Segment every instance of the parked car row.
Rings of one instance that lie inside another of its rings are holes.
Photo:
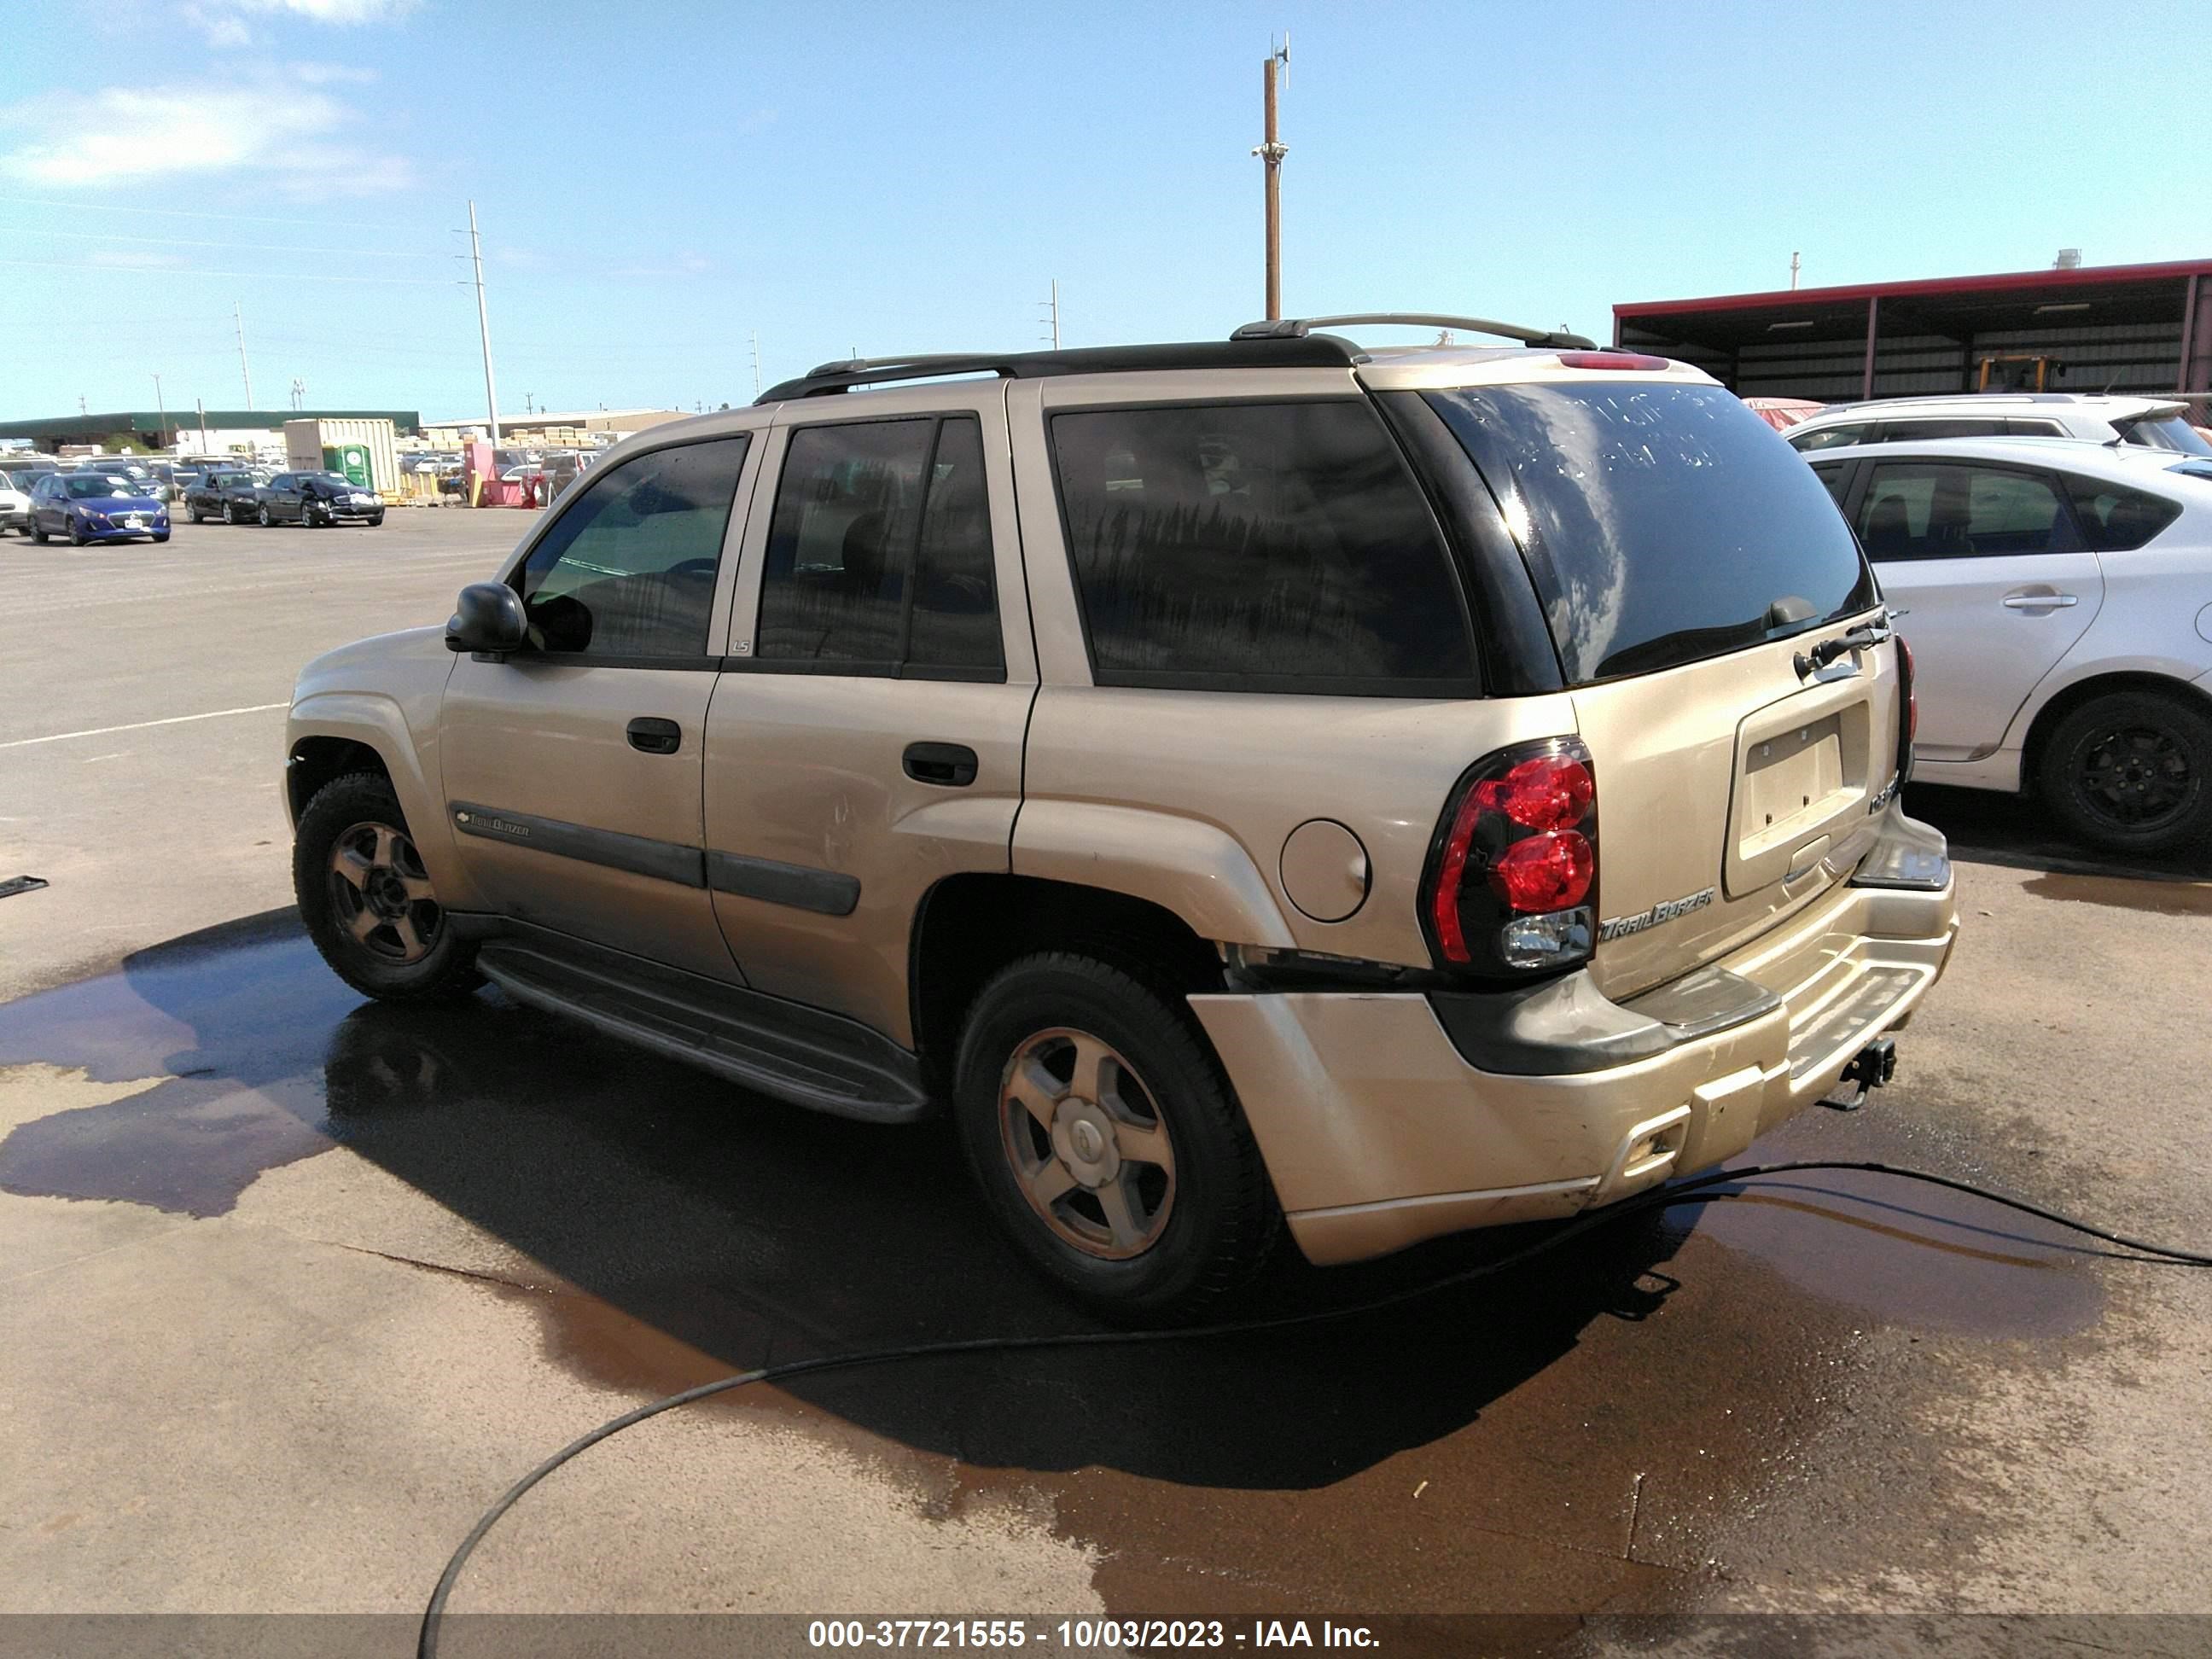
[[[228,524],[258,523],[263,526],[295,522],[306,527],[327,526],[350,520],[377,526],[384,521],[386,505],[379,491],[354,483],[343,474],[324,471],[289,471],[265,474],[238,469],[212,471],[185,489],[183,508],[195,525],[216,518]]]

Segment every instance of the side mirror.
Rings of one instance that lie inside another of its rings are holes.
[[[501,657],[524,647],[527,635],[527,619],[520,597],[512,588],[501,583],[476,583],[465,587],[459,595],[456,611],[447,624],[446,641],[448,650]]]

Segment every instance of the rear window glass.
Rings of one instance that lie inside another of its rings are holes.
[[[1467,695],[1474,690],[1473,647],[1456,578],[1427,504],[1373,410],[1364,399],[1067,411],[1052,420],[1054,463],[1096,678],[1100,684],[1365,695]]]
[[[2179,415],[2114,422],[2114,428],[2127,443],[2197,455],[2212,455],[2212,442],[2204,432]]]
[[[1747,647],[1863,611],[1875,603],[1872,575],[1821,480],[1741,401],[1721,386],[1606,381],[1472,387],[1427,394],[1505,503],[1508,521],[1524,544],[1567,678],[1577,684],[1661,669]]]

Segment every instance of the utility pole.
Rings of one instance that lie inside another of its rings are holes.
[[[245,407],[250,410],[253,408],[253,403],[246,349],[243,335],[242,320],[242,305],[234,301],[234,320],[245,391]]]
[[[534,416],[534,392],[526,392],[526,416]]]
[[[763,392],[757,330],[751,331],[750,338],[752,376],[757,399]]]
[[[1794,292],[1798,289],[1801,264],[1801,257],[1798,252],[1793,251],[1790,259],[1790,289]]]
[[[290,386],[290,399],[292,406],[296,411],[302,408],[306,388],[304,380],[295,376]]]
[[[489,438],[495,446],[501,441],[491,350],[489,347],[488,318],[481,258],[480,239],[474,202],[468,202],[471,249],[479,321],[488,404]]]
[[[1044,319],[1048,325],[1048,333],[1045,337],[1048,338],[1053,349],[1059,350],[1061,345],[1057,278],[1050,281],[1050,298],[1043,304],[1047,314]]]
[[[79,399],[81,417],[88,416],[88,408],[86,396],[81,393]]]
[[[204,399],[196,398],[195,402],[201,438],[200,453],[204,455],[209,453],[210,441],[204,410]]]
[[[1273,46],[1265,63],[1263,143],[1250,153],[1263,159],[1265,185],[1265,227],[1266,317],[1272,320],[1280,317],[1280,165],[1288,149],[1278,137],[1278,65],[1281,65],[1286,87],[1290,51],[1287,30],[1279,48]]]
[[[161,441],[159,447],[165,449],[169,447],[167,434],[166,407],[161,388],[161,377],[157,372],[151,375],[156,390],[158,422],[157,436]]]

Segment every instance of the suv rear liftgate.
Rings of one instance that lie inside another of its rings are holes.
[[[1480,489],[1457,490],[1497,522],[1468,541],[1515,554],[1535,590],[1572,711],[1573,738],[1511,748],[1474,766],[1446,813],[1426,897],[1459,879],[1429,926],[1436,952],[1486,982],[1402,999],[1297,992],[1275,1000],[1194,999],[1234,1077],[1270,1103],[1253,1117],[1295,1233],[1316,1261],[1351,1260],[1471,1224],[1571,1212],[1734,1154],[1763,1128],[1828,1091],[1875,1036],[1901,1025],[1947,957],[1954,928],[1942,837],[1902,817],[1894,800],[1909,753],[1910,684],[1869,573],[1824,489],[1721,387],[1610,353],[1561,353],[1562,374],[1426,391],[1420,398],[1474,461]],[[1387,368],[1364,371],[1435,475],[1440,453]],[[1391,1125],[1381,1136],[1356,1128],[1371,1112]]]

